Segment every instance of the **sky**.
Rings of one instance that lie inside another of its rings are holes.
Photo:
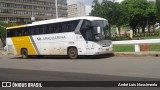
[[[84,3],[86,6],[86,14],[89,15],[89,13],[90,13],[92,8],[91,7],[93,0],[67,0],[67,3],[70,4],[76,3],[78,1]],[[116,2],[120,2],[124,0],[115,0]],[[103,0],[99,0],[101,1]]]

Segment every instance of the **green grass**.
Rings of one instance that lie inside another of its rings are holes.
[[[129,45],[131,46],[113,46],[113,52],[134,52],[134,45]]]
[[[150,47],[150,51],[160,51],[160,45],[153,45]]]
[[[147,36],[149,37],[145,37],[145,39],[160,39],[160,36]]]
[[[134,50],[134,45],[130,45],[128,46],[113,46],[113,52],[134,52],[135,48]],[[160,51],[160,45],[151,45],[150,49],[148,50],[151,51]]]

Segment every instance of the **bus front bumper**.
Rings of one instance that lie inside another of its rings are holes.
[[[110,48],[99,48],[99,49],[96,53],[95,51],[95,55],[99,55],[112,53],[113,50],[112,47],[108,47]]]

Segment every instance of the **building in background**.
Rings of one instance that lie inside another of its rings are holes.
[[[56,9],[55,0],[0,0],[0,21],[7,22],[7,23],[10,22],[22,24],[30,23],[31,21],[31,17],[35,17],[35,19],[36,21],[41,20],[51,19],[56,18]],[[67,1],[65,0],[57,0],[58,13],[58,17],[67,17]]]
[[[71,17],[86,16],[86,12],[85,5],[83,3],[79,2],[78,2],[75,4],[68,5],[68,15],[69,19]]]

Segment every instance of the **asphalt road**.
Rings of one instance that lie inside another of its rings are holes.
[[[129,77],[122,76],[106,75],[91,74],[79,73],[73,73],[63,72],[49,71],[45,71],[29,70],[11,69],[0,69],[0,80],[3,81],[159,81],[160,79],[147,78]],[[142,88],[136,87],[137,88],[130,87],[132,88],[126,87],[127,88],[119,87],[115,87],[117,88],[111,87],[72,87],[68,88],[60,87],[56,87],[54,88],[0,88],[0,90],[107,90],[105,89],[110,90],[148,90],[152,89],[155,90],[159,90],[159,88],[149,88],[151,87],[145,88],[146,87]]]
[[[160,81],[160,70],[159,72],[160,64],[160,57],[107,57],[89,57],[91,58],[82,57],[76,60],[72,60],[65,57],[49,57],[39,58],[35,57],[28,59],[23,59],[19,57],[11,56],[5,57],[7,56],[0,56],[0,80],[3,81]],[[90,87],[91,88],[84,87],[81,87],[77,88],[23,88],[23,90],[54,90],[107,90],[152,90],[159,90],[159,88],[103,88],[105,87],[100,88]],[[18,88],[0,88],[0,90],[22,90],[22,88],[16,89]]]

